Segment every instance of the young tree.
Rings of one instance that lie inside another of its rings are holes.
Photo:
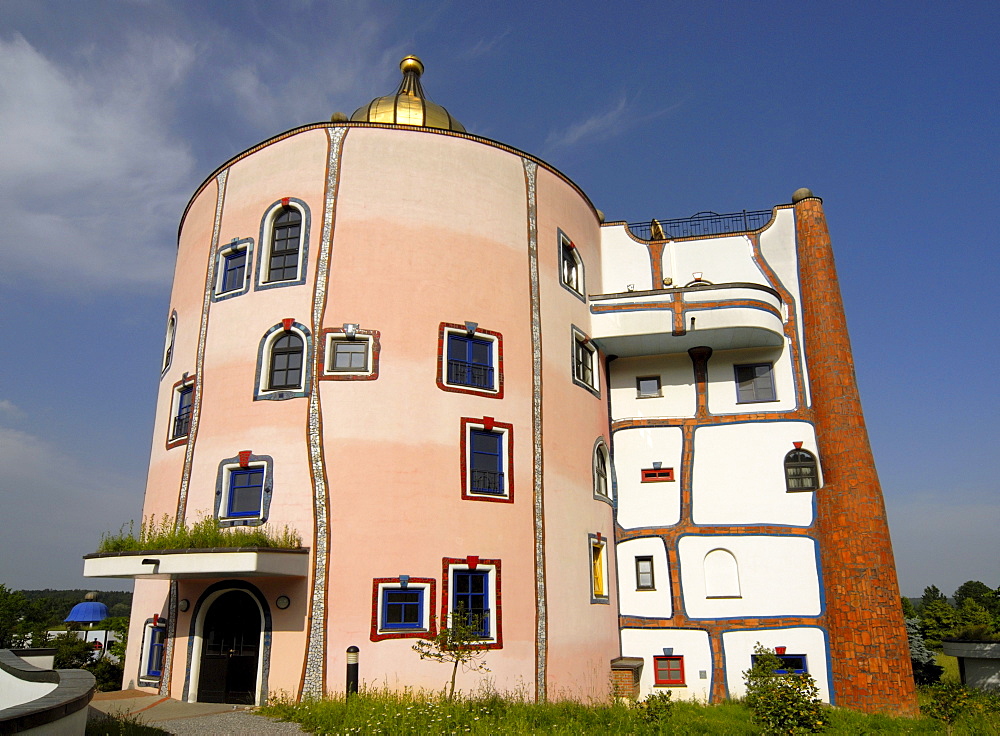
[[[966,600],[973,600],[994,617],[1000,614],[1000,599],[995,591],[980,581],[967,581],[958,588],[953,595],[956,606],[960,609]]]
[[[26,601],[23,595],[18,591],[9,590],[5,585],[0,584],[0,649],[7,649],[20,645],[20,620],[26,605]]]
[[[93,650],[92,644],[84,639],[79,638],[70,630],[54,638],[52,644],[56,650],[54,661],[54,669],[78,669],[83,668],[91,661]]]
[[[936,663],[936,656],[926,645],[920,630],[920,619],[912,617],[905,620],[914,679],[917,685],[928,685],[937,682],[943,672],[943,668]]]
[[[939,601],[947,603],[947,599],[945,595],[941,593],[937,586],[932,585],[925,587],[919,608],[921,610],[935,601]]]
[[[449,701],[453,699],[455,689],[457,672],[460,664],[466,672],[490,672],[483,659],[485,654],[480,633],[482,626],[478,616],[467,614],[460,608],[450,615],[450,626],[442,628],[432,640],[419,640],[412,647],[418,654],[420,658],[439,662],[452,664],[452,671],[448,696]]]
[[[753,715],[753,719],[762,729],[765,734],[783,734],[814,733],[824,730],[825,726],[821,702],[818,696],[818,688],[813,678],[808,674],[778,674],[777,670],[782,669],[784,664],[772,650],[765,647],[758,642],[755,647],[752,667],[743,673],[746,690],[746,703]]]
[[[908,597],[901,597],[901,606],[904,618],[904,619],[917,617],[917,611]]]
[[[951,635],[957,623],[957,613],[953,607],[940,598],[921,606],[920,610],[921,630],[927,645],[932,648],[937,649],[941,647],[941,640]]]

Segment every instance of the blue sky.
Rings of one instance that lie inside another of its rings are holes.
[[[82,579],[81,555],[94,550],[101,534],[140,516],[178,220],[197,185],[227,158],[280,131],[353,110],[399,83],[398,59],[413,52],[425,61],[424,91],[476,133],[539,155],[575,180],[609,219],[638,220],[771,208],[805,185],[823,198],[837,258],[868,424],[885,494],[903,594],[918,595],[930,583],[949,593],[969,578],[1000,585],[1000,497],[994,463],[998,455],[997,329],[992,315],[1000,273],[992,224],[1000,220],[997,105],[1000,89],[1000,6],[992,2],[915,3],[689,2],[610,3],[166,2],[57,2],[6,0],[0,5],[0,308],[5,338],[0,367],[0,582],[16,588],[74,587],[121,588],[121,582]]]

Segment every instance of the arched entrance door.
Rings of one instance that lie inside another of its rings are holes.
[[[261,616],[257,603],[247,592],[231,589],[214,600],[205,616],[203,627],[200,669],[197,701],[204,702],[243,704],[254,704],[256,699],[259,652],[261,633]]]

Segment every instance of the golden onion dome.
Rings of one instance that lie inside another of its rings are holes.
[[[403,58],[399,65],[404,76],[395,94],[376,98],[369,103],[356,110],[351,116],[352,121],[403,124],[446,129],[465,133],[465,127],[452,117],[447,110],[431,101],[425,95],[419,80],[425,68],[418,57],[411,55]]]

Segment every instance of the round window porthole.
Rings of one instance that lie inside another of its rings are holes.
[[[290,605],[290,599],[286,596],[282,595],[276,599],[275,603],[278,608],[282,610],[287,609]]]
[[[178,604],[178,607],[181,612],[186,612],[189,608],[190,603],[188,599],[181,599]]]

